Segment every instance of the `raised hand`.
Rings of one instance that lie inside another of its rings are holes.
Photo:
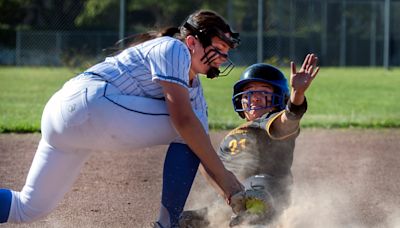
[[[297,73],[296,70],[296,66],[294,62],[291,62],[291,71],[290,84],[292,88],[292,92],[304,95],[304,92],[307,90],[311,83],[318,73],[319,69],[319,67],[317,67],[318,57],[314,54],[307,54],[307,55],[304,60],[303,64],[301,68]]]

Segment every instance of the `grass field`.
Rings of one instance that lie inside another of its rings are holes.
[[[380,68],[323,68],[307,93],[309,108],[301,123],[303,127],[338,128],[354,127],[367,128],[377,128],[400,127],[400,91],[397,87],[400,83],[400,68],[386,71]],[[41,114],[45,104],[52,94],[61,87],[64,82],[80,71],[66,68],[30,68],[0,67],[0,111],[1,115],[0,122],[0,132],[35,132],[40,131],[40,122]],[[231,129],[244,121],[233,111],[231,100],[232,92],[232,86],[239,77],[244,68],[237,67],[228,77],[210,80],[203,78],[202,80],[209,107],[209,120],[211,129]],[[282,70],[288,75],[290,69],[286,68]]]

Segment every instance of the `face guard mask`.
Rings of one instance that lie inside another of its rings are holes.
[[[229,59],[227,54],[221,53],[217,48],[213,47],[207,51],[201,59],[204,65],[205,64],[209,65],[216,59],[221,56],[225,59],[225,63],[222,66],[225,68],[221,71],[215,67],[210,67],[210,68],[207,73],[207,78],[221,77],[226,76],[231,72],[234,67],[234,66],[233,62]]]
[[[236,94],[232,99],[234,106],[235,111],[238,112],[247,112],[253,110],[267,109],[270,108],[275,109],[280,107],[284,99],[284,97],[278,94],[264,91],[252,90],[251,91],[247,91]],[[266,105],[264,106],[251,107],[251,101],[253,96],[257,96],[266,101]]]
[[[202,62],[210,66],[210,68],[207,72],[207,78],[213,78],[221,76],[227,76],[231,71],[234,67],[233,62],[229,59],[227,54],[222,53],[214,47],[213,47],[207,51],[201,59]],[[239,45],[240,41],[239,37],[239,33],[234,33],[230,32],[230,37],[228,36],[219,29],[211,28],[207,30],[200,30],[195,27],[186,21],[183,27],[184,27],[192,32],[199,40],[203,46],[204,49],[208,47],[208,46],[212,46],[211,38],[215,36],[219,38],[227,44],[230,48],[234,49]],[[226,68],[221,71],[217,68],[210,65],[217,57],[221,56],[226,59],[225,64],[222,65]]]

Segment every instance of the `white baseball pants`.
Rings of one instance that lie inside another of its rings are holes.
[[[60,91],[54,94],[47,104],[44,110],[41,123],[42,137],[38,147],[25,184],[21,192],[12,191],[12,202],[8,222],[28,222],[36,220],[50,213],[62,199],[66,192],[70,190],[82,167],[92,151],[101,150],[110,150],[116,152],[120,150],[132,150],[155,145],[168,144],[180,137],[171,124],[167,111],[165,102],[161,100],[123,95],[114,86],[94,76],[80,75],[67,82]],[[205,119],[202,124],[207,124]]]

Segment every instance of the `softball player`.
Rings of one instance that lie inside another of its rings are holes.
[[[291,170],[295,140],[299,133],[299,122],[307,108],[307,102],[304,94],[320,69],[316,67],[317,57],[313,54],[308,54],[305,59],[302,67],[298,73],[293,62],[291,65],[291,93],[289,93],[288,83],[284,75],[279,69],[267,64],[255,64],[247,68],[233,87],[233,101],[234,109],[246,122],[229,133],[220,144],[220,148],[218,153],[226,168],[234,173],[243,183],[245,187],[245,193],[232,198],[234,202],[233,209],[238,215],[231,221],[230,226],[238,225],[245,220],[250,223],[264,223],[279,215],[290,203],[290,188],[293,182]],[[207,224],[206,209],[195,211],[184,211],[180,222],[183,227],[187,227],[191,224]],[[247,212],[248,206],[242,198],[259,197],[268,205],[263,210],[264,214],[257,216],[252,216]]]
[[[119,151],[170,143],[164,166],[162,202],[158,224],[164,227],[174,227],[182,210],[200,161],[212,177],[223,189],[226,199],[243,188],[233,174],[225,169],[213,148],[208,135],[207,106],[198,74],[205,74],[211,78],[227,73],[233,66],[228,57],[228,51],[239,44],[238,34],[233,32],[223,18],[214,12],[201,10],[190,15],[180,28],[170,28],[161,33],[148,32],[135,41],[141,40],[115,56],[109,57],[65,83],[63,87],[53,95],[46,105],[42,116],[41,125],[42,136],[24,186],[21,192],[0,188],[0,223],[9,222],[30,222],[41,218],[52,211],[71,187],[91,152],[101,150]],[[219,68],[224,62],[228,62],[228,68],[221,72]]]

